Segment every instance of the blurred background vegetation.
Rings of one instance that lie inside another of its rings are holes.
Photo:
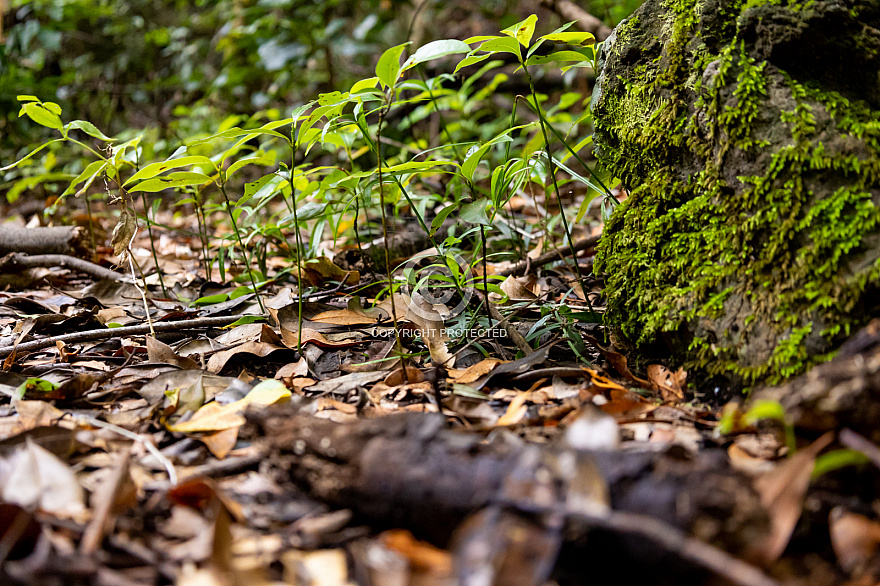
[[[19,118],[17,94],[29,94],[60,104],[68,118],[89,120],[112,136],[130,129],[155,129],[153,148],[162,151],[168,140],[239,123],[257,113],[296,106],[329,91],[345,89],[358,79],[371,76],[376,57],[387,47],[412,39],[415,46],[440,38],[464,38],[477,34],[494,34],[536,10],[535,3],[515,0],[485,0],[478,2],[427,0],[238,0],[218,2],[207,0],[8,0],[0,3],[4,7],[0,67],[0,161],[9,162],[21,156],[26,149],[51,135],[50,129],[36,127],[25,117]],[[612,26],[638,6],[637,0],[595,0],[586,8]],[[546,31],[559,25],[559,18],[544,9],[540,15]]]

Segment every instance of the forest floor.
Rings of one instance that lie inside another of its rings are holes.
[[[602,281],[590,273],[601,225],[575,235],[577,272],[570,251],[536,248],[524,264],[490,264],[487,273],[507,275],[504,304],[473,291],[427,301],[418,295],[378,298],[387,279],[353,249],[302,265],[311,293],[301,298],[290,275],[261,287],[259,299],[231,280],[241,266],[206,274],[190,218],[168,216],[163,227],[139,230],[130,250],[146,274],[146,284],[106,247],[111,219],[96,220],[97,253],[91,260],[116,276],[50,259],[31,267],[5,260],[0,305],[0,563],[3,584],[300,584],[314,586],[345,584],[561,584],[596,583],[875,584],[878,580],[880,453],[870,432],[833,419],[802,432],[773,400],[745,406],[698,393],[702,380],[660,361],[634,370],[600,323]],[[870,333],[853,355],[877,363],[877,336]],[[471,330],[450,332],[453,317],[484,315]],[[289,256],[268,257],[269,275],[290,267]],[[402,262],[425,271],[427,261],[411,255]],[[152,267],[153,246],[163,278]]]

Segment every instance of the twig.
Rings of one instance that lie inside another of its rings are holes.
[[[98,503],[94,508],[94,514],[83,535],[79,545],[79,552],[88,555],[94,554],[99,548],[107,530],[113,508],[116,501],[128,478],[131,453],[130,449],[123,454],[121,459],[114,468],[112,473],[104,482],[97,493],[98,497]]]
[[[601,234],[584,238],[574,243],[573,247],[566,245],[562,246],[557,249],[543,254],[529,262],[528,260],[521,261],[513,266],[498,272],[495,274],[506,277],[513,275],[525,270],[530,266],[540,266],[586,249],[596,246],[601,238]]]
[[[106,429],[114,432],[133,441],[141,443],[166,469],[172,486],[176,486],[178,482],[177,474],[173,464],[152,442],[142,436],[123,428],[88,415],[76,414],[72,414],[74,420],[86,423],[95,427]]]
[[[535,352],[522,335],[510,321],[509,317],[504,317],[495,306],[488,298],[487,293],[479,292],[483,297],[491,317],[496,321],[495,327],[500,327],[504,329],[517,347],[523,354],[527,356]]]
[[[541,0],[540,5],[555,12],[568,21],[577,21],[579,27],[585,32],[593,34],[598,41],[602,41],[610,36],[612,29],[604,23],[598,18],[587,12],[569,0]]]
[[[647,538],[660,544],[669,551],[677,554],[725,579],[730,583],[742,586],[779,586],[778,582],[765,574],[760,569],[709,544],[686,534],[679,529],[656,518],[645,515],[615,510],[602,514],[569,513],[571,518],[580,520],[589,526],[605,528],[618,533],[625,533]]]
[[[149,325],[139,325],[114,328],[109,328],[79,332],[50,337],[17,345],[18,352],[25,352],[37,350],[53,346],[58,342],[71,343],[100,340],[119,336],[148,335],[151,330]],[[163,322],[154,322],[153,329],[157,332],[165,332],[199,328],[224,326],[234,322],[243,317],[241,314],[231,316],[222,316]],[[15,346],[2,346],[0,350],[0,358],[7,356],[16,348]]]
[[[74,270],[88,275],[98,279],[108,279],[122,282],[131,283],[131,278],[86,260],[63,254],[28,255],[21,253],[11,253],[0,259],[0,273],[10,269],[33,268],[41,267],[46,268],[60,267]]]

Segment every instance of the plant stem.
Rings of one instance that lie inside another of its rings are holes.
[[[534,106],[539,116],[541,129],[545,145],[545,152],[548,163],[548,171],[550,174],[553,185],[562,222],[569,246],[574,250],[574,245],[571,233],[565,213],[556,176],[556,166],[550,151],[550,145],[546,128],[548,125],[542,111],[534,85],[533,80],[525,65],[522,66],[528,80],[531,94],[534,101]],[[586,301],[591,312],[593,311],[592,305],[590,301],[585,282],[575,255],[573,258],[576,272],[579,281]]]
[[[165,299],[169,298],[164,282],[162,271],[159,264],[152,231],[152,223],[149,216],[150,209],[146,198],[146,192],[142,191],[141,193],[144,210],[145,221],[147,226],[149,239],[150,239],[151,250],[154,262],[159,278],[160,285]]]
[[[262,313],[266,313],[259,291],[258,291],[250,265],[250,261],[235,220],[231,205],[225,186],[224,177],[221,176],[219,186],[224,198],[226,205],[226,209],[229,216],[245,262],[250,281]]]

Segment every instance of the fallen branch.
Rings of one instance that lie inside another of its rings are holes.
[[[77,271],[99,279],[108,279],[128,283],[132,282],[130,278],[106,268],[86,260],[63,254],[28,255],[21,253],[11,253],[0,259],[0,273],[8,272],[37,267],[48,268],[61,267]]]
[[[590,14],[569,0],[541,0],[540,5],[555,12],[568,21],[577,21],[578,26],[585,32],[591,33],[596,37],[597,41],[602,41],[610,36],[612,29],[596,17]]]
[[[58,342],[69,343],[75,343],[107,339],[114,337],[141,335],[149,334],[151,330],[149,324],[142,325],[100,329],[55,336],[11,346],[0,347],[0,358],[7,356],[14,351],[19,352],[29,352],[53,346]],[[238,315],[232,315],[163,322],[153,322],[153,329],[157,332],[165,332],[210,327],[218,327],[228,325],[244,316]]]
[[[350,508],[375,522],[409,528],[444,547],[469,515],[493,506],[535,517],[560,519],[568,529],[565,540],[578,541],[585,531],[601,530],[645,544],[626,555],[667,552],[738,584],[767,585],[776,583],[754,567],[734,556],[747,553],[755,540],[770,530],[766,513],[748,480],[708,452],[682,458],[680,454],[651,451],[601,452],[576,451],[561,444],[540,447],[511,441],[486,441],[482,435],[446,429],[443,417],[413,413],[341,424],[310,416],[293,405],[248,413],[251,437],[270,450],[263,462],[277,465],[275,481],[292,480],[315,498],[341,508]],[[576,555],[577,564],[584,564],[590,547],[588,542],[582,556]]]
[[[85,232],[81,227],[75,226],[25,228],[14,226],[0,226],[0,257],[15,252],[30,254],[61,254],[79,256],[89,256],[89,249],[85,241]]]
[[[543,254],[533,260],[522,261],[506,269],[500,271],[495,274],[506,277],[513,275],[526,270],[530,266],[541,266],[557,260],[561,260],[565,257],[596,246],[602,235],[597,235],[584,238],[574,243],[574,248],[567,245],[562,246],[556,249]]]

